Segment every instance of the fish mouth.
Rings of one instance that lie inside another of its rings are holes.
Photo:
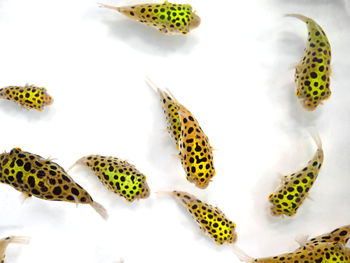
[[[189,26],[190,29],[194,29],[198,27],[199,27],[199,26],[201,23],[201,19],[197,14],[193,14],[193,18]]]
[[[307,99],[305,99],[301,101],[301,103],[305,110],[306,109],[308,111],[312,111],[316,109],[316,107],[320,104],[318,103],[314,104],[313,102]]]

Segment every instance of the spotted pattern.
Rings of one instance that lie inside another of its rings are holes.
[[[127,16],[140,22],[154,27],[160,31],[164,33],[183,34],[187,34],[190,30],[195,28],[199,26],[200,22],[200,17],[194,13],[190,4],[180,4],[170,3],[166,1],[161,4],[144,4],[131,6],[121,7],[113,7],[106,5],[102,5],[108,8],[115,9]]]
[[[208,137],[205,134],[192,114],[185,108],[181,106],[179,114],[181,126],[181,135],[179,141],[180,156],[182,165],[186,172],[188,181],[194,183],[198,188],[205,189],[209,184],[211,180],[216,174],[213,162],[212,146],[211,148]]]
[[[273,257],[252,259],[246,258],[246,262],[271,263],[313,263],[311,262],[320,263],[346,263],[350,262],[349,253],[350,252],[349,248],[345,248],[345,245],[349,239],[350,233],[350,226],[348,225],[336,229],[329,233],[324,234],[314,238],[309,239],[305,244],[301,245],[298,249],[291,253],[288,253]]]
[[[285,215],[290,217],[295,215],[307,196],[309,191],[314,183],[319,173],[321,167],[323,163],[324,155],[320,141],[318,144],[318,148],[314,156],[303,169],[295,173],[288,175],[283,178],[283,184],[278,188],[276,192],[269,195],[268,199],[271,203],[271,214],[275,216]]]
[[[89,168],[96,174],[100,181],[112,191],[117,194],[125,198],[129,202],[140,199],[144,199],[150,196],[150,190],[146,181],[146,176],[137,170],[134,166],[123,160],[113,157],[108,156],[92,155],[82,157],[77,163],[81,164]]]
[[[89,194],[68,175],[62,167],[48,159],[45,159],[38,155],[22,151],[20,148],[14,148],[8,153],[4,153],[0,155],[0,182],[10,185],[19,191],[23,193],[28,197],[35,196],[42,199],[48,200],[74,202],[85,204],[90,204],[94,201]]]
[[[296,68],[295,76],[296,88],[296,95],[301,101],[304,108],[311,111],[316,109],[316,108],[322,101],[330,98],[331,94],[330,88],[331,60],[331,47],[326,35],[322,28],[312,19],[299,15],[290,15],[301,19],[307,24],[308,32],[308,41],[307,46],[304,51],[304,56]]]
[[[207,187],[214,176],[216,172],[213,163],[213,155],[209,140],[201,128],[199,124],[190,111],[186,109],[183,105],[179,103],[173,95],[164,91],[157,87],[154,83],[150,81],[150,84],[156,88],[159,94],[163,104],[163,108],[167,121],[168,131],[176,143],[182,165],[186,173],[186,177],[188,181],[195,184],[199,188],[203,189]]]
[[[248,261],[250,262],[265,263],[346,263],[350,262],[349,257],[346,250],[343,245],[332,243],[322,243],[318,245],[313,247],[305,247],[294,252],[266,258],[256,258]]]
[[[185,192],[173,191],[172,193],[188,210],[200,226],[200,229],[204,231],[208,235],[215,240],[215,242],[219,245],[226,243],[233,243],[236,241],[237,237],[235,230],[237,226],[225,216],[223,212],[209,204],[203,202],[194,196],[189,194]]]
[[[314,247],[322,243],[334,243],[341,244],[345,246],[347,243],[350,237],[350,225],[346,225],[338,228],[329,233],[324,234],[311,239],[306,242],[303,246],[304,247]]]
[[[51,105],[53,101],[52,97],[47,93],[46,88],[42,87],[38,87],[30,85],[27,85],[23,87],[17,86],[11,86],[0,89],[0,97],[14,102],[28,109],[35,109],[39,111],[43,110],[44,106]]]

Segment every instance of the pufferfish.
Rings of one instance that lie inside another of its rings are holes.
[[[222,211],[218,208],[204,202],[203,202],[196,197],[192,195],[185,192],[177,191],[170,192],[164,192],[162,193],[172,194],[176,199],[180,201],[182,205],[188,209],[192,216],[200,226],[200,229],[203,231],[215,241],[217,245],[221,245],[225,243],[232,244],[236,241],[237,237],[236,230],[236,224],[229,220]]]
[[[181,34],[187,34],[191,30],[197,28],[200,24],[201,20],[199,16],[194,13],[196,12],[192,10],[192,6],[188,4],[180,4],[170,3],[167,1],[165,1],[161,4],[155,3],[135,5],[122,7],[116,7],[108,5],[101,4],[101,7],[103,7],[116,10],[125,15],[133,19],[150,26],[154,27],[160,31],[164,33]]]
[[[53,104],[53,99],[47,92],[46,87],[39,87],[31,85],[25,85],[24,87],[18,86],[10,86],[0,89],[0,97],[14,102],[22,106],[27,109],[35,109],[39,111],[42,111],[44,107]]]
[[[7,248],[10,243],[23,244],[27,244],[29,243],[29,239],[28,237],[16,236],[10,236],[5,238],[4,238],[0,240],[0,263],[4,263],[5,261],[5,253]]]
[[[127,202],[132,202],[136,199],[143,199],[148,198],[150,194],[150,190],[146,181],[146,176],[137,170],[135,166],[125,161],[115,157],[95,155],[88,155],[78,160],[71,168],[77,164],[83,165],[87,167],[95,173],[99,179],[108,189],[121,196],[125,198]]]
[[[33,196],[46,200],[58,201],[62,201],[85,204],[89,204],[106,220],[108,216],[104,207],[93,200],[86,190],[85,190],[70,177],[63,168],[49,159],[45,159],[38,155],[22,151],[20,148],[14,148],[8,153],[4,153],[0,155],[0,182],[3,183],[8,184],[25,195],[26,198]]]
[[[302,204],[308,195],[309,191],[317,178],[320,170],[323,163],[324,155],[321,140],[318,135],[314,134],[313,137],[318,147],[316,152],[313,157],[303,169],[299,171],[283,177],[282,180],[282,185],[273,193],[269,195],[268,199],[271,203],[271,214],[275,216],[286,215],[290,217],[294,216],[299,208]]]
[[[315,110],[318,105],[323,103],[321,102],[330,98],[331,94],[330,88],[331,62],[331,49],[330,44],[326,35],[322,28],[312,19],[298,14],[289,14],[285,16],[295,17],[303,21],[307,24],[308,32],[308,44],[304,51],[304,56],[303,58],[296,67],[295,75],[296,89],[296,95],[301,101],[302,106],[307,110],[311,111]]]
[[[272,257],[260,258],[252,258],[248,256],[242,251],[235,246],[235,251],[238,257],[243,261],[249,263],[305,263],[310,262],[321,263],[346,263],[350,262],[350,249],[345,247],[346,244],[349,238],[350,231],[350,226],[348,225],[343,227],[338,228],[331,232],[308,240],[304,244],[300,244],[300,247],[291,253],[287,253]]]
[[[212,178],[215,176],[216,172],[213,163],[213,149],[210,145],[209,139],[205,134],[191,112],[178,102],[173,95],[162,90],[155,85],[152,81],[148,79],[149,84],[156,89],[160,96],[167,122],[168,131],[175,142],[177,147],[182,165],[186,173],[186,178],[189,182],[194,183],[196,187],[203,189],[207,188]]]

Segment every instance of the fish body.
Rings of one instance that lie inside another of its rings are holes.
[[[170,3],[167,1],[162,2],[164,3],[158,4],[153,3],[149,4],[144,4],[121,7],[115,7],[107,5],[100,5],[103,7],[116,10],[125,15],[133,19],[150,26],[154,27],[160,31],[164,33],[181,34],[187,34],[190,30],[195,28],[199,26],[200,22],[200,17],[193,12],[191,5],[187,4],[180,4]]]
[[[75,164],[80,164],[85,166],[94,172],[102,183],[110,190],[119,195],[123,197],[129,202],[133,202],[135,200],[148,198],[150,194],[150,190],[146,180],[146,176],[136,169],[135,166],[125,161],[115,157],[95,155],[88,155],[78,160]]]
[[[179,151],[179,156],[183,167],[186,173],[186,178],[189,182],[194,183],[196,187],[203,189],[207,188],[207,187],[216,173],[213,162],[213,149],[211,146],[208,138],[201,128],[198,122],[190,111],[177,101],[177,100],[170,92],[168,93],[157,87],[151,80],[150,83],[157,91],[160,96],[162,103],[165,116],[166,115],[168,131],[175,142],[176,147]]]
[[[331,243],[322,243],[312,248],[307,248],[290,253],[282,254],[277,256],[271,257],[250,259],[244,261],[251,263],[255,262],[258,263],[292,263],[299,262],[332,263],[346,263],[350,262],[348,253],[344,246],[342,245]]]
[[[23,87],[19,86],[10,86],[0,89],[0,97],[14,102],[22,106],[27,109],[35,109],[39,111],[43,110],[45,106],[51,105],[53,103],[53,99],[47,92],[46,88],[42,87],[39,87],[31,85],[27,85]]]
[[[7,248],[9,244],[13,243],[22,244],[26,244],[29,242],[29,238],[27,237],[14,236],[11,236],[4,238],[0,240],[0,263],[4,263],[5,261],[5,253]]]
[[[252,258],[247,255],[242,251],[236,248],[237,256],[243,261],[249,263],[297,263],[295,262],[302,263],[308,262],[323,263],[350,263],[350,249],[345,247],[345,245],[349,239],[350,235],[350,226],[348,225],[336,229],[331,232],[312,238],[308,240],[297,249],[291,253],[287,253],[272,257],[260,258]]]
[[[308,31],[308,41],[307,46],[304,51],[304,57],[297,66],[295,71],[296,95],[301,101],[302,105],[305,109],[310,111],[315,110],[318,105],[324,100],[330,99],[331,93],[330,86],[331,64],[331,47],[327,37],[323,29],[312,19],[302,15],[290,14],[289,16],[295,17],[300,19],[306,23]]]
[[[192,114],[186,108],[182,108],[180,112],[181,134],[179,141],[179,145],[180,155],[182,165],[186,172],[188,181],[195,184],[198,188],[205,189],[209,184],[214,176],[216,172],[214,167],[213,160],[212,148],[210,145],[208,137],[205,134]]]
[[[302,245],[302,248],[307,247],[314,247],[322,243],[333,243],[340,244],[345,246],[347,243],[350,237],[350,225],[346,225],[341,227],[340,227],[333,230],[332,232],[321,235],[310,239]]]
[[[85,204],[90,204],[103,218],[107,218],[107,214],[104,208],[99,204],[93,200],[86,190],[85,190],[70,177],[62,167],[48,159],[45,159],[38,155],[23,151],[19,148],[14,148],[8,153],[4,153],[0,155],[0,182],[7,184],[19,191],[25,194],[26,197],[34,196],[45,200],[58,201],[62,201]]]
[[[216,207],[214,207],[211,205],[203,202],[194,196],[185,192],[173,191],[172,194],[175,198],[179,200],[183,206],[185,206],[199,225],[201,230],[202,230],[213,239],[215,240],[216,244],[221,245],[225,243],[234,243],[237,238],[236,229],[236,225],[226,217],[224,213]]]
[[[285,215],[290,217],[295,215],[307,196],[309,191],[317,178],[321,167],[323,163],[324,155],[320,138],[314,137],[318,148],[314,156],[303,169],[297,172],[291,174],[284,177],[282,181],[282,185],[278,188],[276,192],[269,195],[268,199],[271,203],[271,214],[275,216]]]

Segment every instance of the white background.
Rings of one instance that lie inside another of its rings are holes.
[[[1,140],[1,151],[10,151],[14,146],[47,157],[52,157],[66,169],[79,158],[88,154],[112,155],[129,161],[145,174],[152,192],[151,197],[128,205],[125,200],[106,190],[92,173],[82,167],[71,170],[70,175],[109,211],[110,219],[105,223],[90,206],[55,202],[32,198],[22,205],[20,193],[6,185],[0,185],[0,236],[25,235],[33,238],[28,246],[11,245],[8,249],[7,258],[9,263],[75,262],[112,263],[123,257],[126,263],[195,262],[238,262],[230,246],[218,246],[200,230],[186,210],[171,197],[157,195],[155,191],[176,189],[187,191],[220,208],[237,226],[238,238],[237,245],[254,257],[271,256],[298,248],[294,238],[307,234],[313,236],[328,232],[339,226],[350,223],[350,120],[350,75],[349,51],[350,43],[350,18],[344,0],[272,0],[214,1],[192,0],[191,4],[203,20],[201,26],[186,36],[169,36],[131,20],[112,10],[99,8],[95,0],[0,0],[0,86],[32,84],[46,87],[56,102],[42,112],[29,111],[5,100],[0,100]],[[197,189],[187,182],[174,145],[166,130],[166,124],[158,95],[145,83],[145,75],[150,77],[161,87],[170,89],[180,102],[194,114],[215,148],[214,157],[217,174],[206,190]],[[314,112],[305,112],[296,98],[292,66],[301,59],[306,42],[307,31],[304,23],[296,19],[282,17],[287,13],[299,13],[313,18],[324,28],[332,46],[332,97]],[[269,215],[267,197],[279,184],[278,173],[287,174],[300,168],[313,156],[316,147],[306,129],[313,125],[322,137],[326,160],[317,181],[310,192],[312,200],[306,200],[294,218],[274,218]],[[107,4],[122,5],[128,2],[105,0]]]

